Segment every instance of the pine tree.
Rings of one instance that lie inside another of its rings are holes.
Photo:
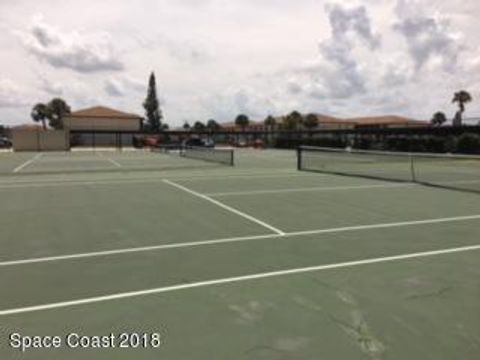
[[[152,72],[149,79],[148,91],[147,96],[143,104],[145,111],[147,121],[147,125],[150,131],[154,132],[158,132],[161,130],[162,120],[163,118],[159,102],[157,97],[157,93],[156,84],[155,74]]]

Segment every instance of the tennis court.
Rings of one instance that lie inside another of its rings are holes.
[[[395,182],[379,179],[297,170],[298,160],[294,150],[235,150],[235,167],[169,154],[140,152],[0,153],[0,240],[0,359],[14,359],[276,359],[478,359],[480,343],[480,194],[401,181]],[[161,334],[161,345],[132,348],[77,349],[12,349],[6,340],[12,334],[66,337],[70,333],[91,336],[127,333]],[[470,166],[463,164],[459,168],[449,165],[453,181],[460,171],[467,173],[469,184],[479,180]],[[396,173],[404,166],[391,164]],[[440,173],[443,180],[450,172]]]

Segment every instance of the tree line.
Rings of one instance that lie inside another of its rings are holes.
[[[280,118],[276,118],[269,114],[263,121],[263,124],[266,129],[272,131],[278,128],[289,130],[299,130],[300,128],[313,129],[319,125],[318,115],[311,113],[312,114],[303,115],[297,111],[292,111],[289,115]],[[224,127],[212,118],[205,123],[196,120],[192,126],[188,121],[184,121],[183,130],[189,130],[202,131],[209,130],[211,131],[220,130]],[[248,127],[252,125],[252,122],[248,116],[244,114],[239,114],[235,119],[234,124],[244,132]]]
[[[60,98],[55,98],[47,103],[38,103],[33,106],[31,113],[32,120],[36,122],[41,122],[44,130],[48,129],[47,128],[47,120],[50,127],[56,129],[63,129],[63,118],[67,115],[71,113],[71,108],[66,102],[66,101]]]
[[[164,122],[164,117],[157,94],[157,88],[155,75],[153,71],[149,76],[147,95],[142,105],[145,111],[144,126],[144,131],[153,133],[157,133],[169,129],[169,125]],[[46,103],[39,103],[35,104],[31,111],[31,116],[33,121],[42,123],[43,130],[47,128],[47,122],[50,127],[56,129],[63,129],[63,118],[67,115],[71,113],[71,108],[66,101],[60,98],[55,98]],[[267,116],[263,122],[266,129],[272,131],[277,128],[281,128],[287,130],[298,130],[303,128],[309,130],[317,128],[319,124],[318,116],[312,113],[304,115],[297,111],[293,111],[286,116],[280,118],[276,118],[271,115]],[[473,100],[471,94],[464,89],[455,93],[451,103],[457,103],[459,108],[452,121],[454,126],[461,126],[465,109],[465,105]],[[217,131],[222,129],[222,125],[212,118],[205,122],[199,121],[195,121],[192,126],[188,121],[183,122],[183,130],[204,131]],[[252,123],[249,117],[244,114],[239,114],[234,120],[235,125],[245,131]],[[440,126],[447,122],[447,117],[444,112],[438,111],[433,116],[430,122],[432,126]]]

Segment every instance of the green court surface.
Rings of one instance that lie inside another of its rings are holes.
[[[276,150],[236,150],[235,168],[165,154],[105,152],[0,154],[0,249],[0,359],[269,359],[478,359],[480,348],[480,195],[413,184],[297,171],[295,152]],[[70,332],[90,336],[160,333],[160,347],[119,348],[89,349],[69,349],[64,339]],[[27,336],[61,336],[62,346],[58,349],[13,349],[8,342],[12,332]]]

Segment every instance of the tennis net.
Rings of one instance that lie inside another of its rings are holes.
[[[5,176],[38,175],[81,173],[106,172],[132,172],[185,170],[203,168],[207,169],[227,165],[233,165],[233,151],[212,149],[211,150],[185,149],[178,145],[146,150],[125,150],[121,151],[104,149],[97,149],[62,152],[22,152],[0,153],[0,177]]]
[[[364,177],[368,178],[401,182],[413,182],[433,186],[476,192],[480,193],[480,156],[442,154],[412,153],[357,150],[314,147],[301,146],[298,150],[298,170],[303,171],[321,172],[340,175]]]
[[[235,163],[234,158],[234,149],[219,149],[215,148],[195,147],[183,147],[180,151],[180,155],[186,158],[216,163],[229,166],[234,166]]]

